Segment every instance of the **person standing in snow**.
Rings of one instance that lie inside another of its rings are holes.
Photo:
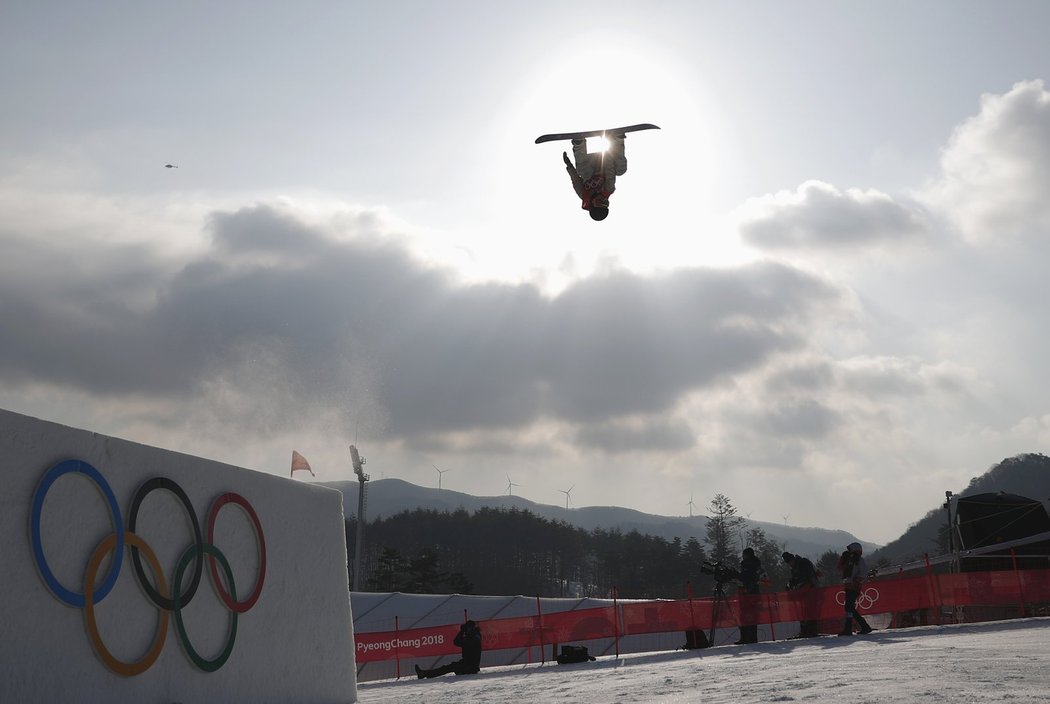
[[[819,622],[810,616],[815,609],[812,597],[816,594],[815,590],[817,586],[817,574],[814,565],[808,558],[785,551],[782,555],[783,560],[791,567],[791,573],[787,586],[789,591],[799,592],[799,602],[801,607],[803,619],[799,622],[800,630],[796,638],[818,637]]]
[[[765,572],[753,548],[749,547],[743,549],[739,572],[739,579],[741,583],[740,596],[740,638],[737,644],[750,644],[758,642],[757,630],[758,610],[758,595],[760,591],[760,583],[765,576]]]
[[[615,178],[624,174],[627,169],[627,161],[625,155],[625,134],[612,134],[607,137],[609,144],[608,150],[601,152],[587,153],[586,139],[572,139],[575,167],[569,158],[567,153],[563,151],[563,159],[570,177],[574,190],[581,199],[581,208],[588,211],[591,218],[597,221],[605,219],[609,212],[609,198],[615,190]]]
[[[480,670],[480,662],[482,650],[482,638],[480,629],[475,621],[467,620],[460,628],[453,642],[461,648],[461,659],[431,670],[426,670],[414,665],[418,679],[437,677],[452,672],[458,675],[477,674]]]
[[[870,633],[872,629],[863,617],[856,610],[856,604],[861,591],[862,584],[867,574],[867,564],[863,556],[863,547],[857,542],[851,542],[840,557],[838,565],[841,570],[844,593],[845,620],[843,628],[839,635],[844,636],[853,635],[853,623],[856,622],[860,635]]]

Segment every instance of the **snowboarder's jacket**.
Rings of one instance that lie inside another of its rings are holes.
[[[844,585],[849,583],[852,581],[854,565],[854,554],[848,550],[845,550],[840,556],[837,565],[841,573],[842,582]]]
[[[858,553],[851,553],[852,559],[852,566],[850,578],[850,587],[858,592],[866,578],[868,569],[866,561],[862,555]]]
[[[581,199],[581,209],[590,210],[593,205],[607,206],[609,197],[615,190],[616,176],[623,175],[627,169],[627,161],[624,155],[623,135],[615,136],[610,137],[610,146],[607,152],[587,153],[585,141],[580,140],[581,144],[573,143],[573,152],[576,163],[575,167],[566,157],[565,162],[574,190]]]
[[[746,593],[759,594],[759,584],[765,574],[758,557],[753,553],[743,555],[740,563],[739,578]]]
[[[815,568],[813,564],[808,558],[795,554],[790,562],[791,568],[791,574],[787,585],[789,589],[807,588],[816,586],[817,577]]]

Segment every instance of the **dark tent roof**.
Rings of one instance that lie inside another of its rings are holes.
[[[1000,492],[960,497],[957,504],[956,519],[963,550],[968,550],[991,546],[1001,542],[1019,539],[1045,532],[1050,531],[1050,518],[1041,500]]]

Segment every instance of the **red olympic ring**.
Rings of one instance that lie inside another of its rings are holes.
[[[250,595],[243,601],[239,601],[226,590],[218,572],[215,558],[209,552],[207,555],[213,584],[217,593],[226,606],[235,613],[243,613],[249,610],[253,606],[260,596],[266,572],[266,548],[264,536],[260,522],[252,505],[241,495],[230,492],[222,495],[214,501],[209,512],[207,527],[207,542],[215,546],[214,533],[215,523],[219,510],[227,504],[232,503],[236,504],[244,510],[252,522],[256,535],[259,553],[259,568],[257,580],[254,588]]]

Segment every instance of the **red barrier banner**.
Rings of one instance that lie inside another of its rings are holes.
[[[834,622],[844,616],[845,592],[841,586],[833,586],[787,592],[675,601],[632,602],[611,606],[480,621],[484,650],[543,647],[621,636],[717,628],[734,628],[744,625],[763,625],[810,620]],[[862,614],[892,613],[963,606],[1018,606],[1020,611],[1026,603],[1050,603],[1050,570],[1018,570],[888,578],[863,584],[855,607]],[[357,663],[457,655],[460,651],[453,643],[459,624],[395,632],[355,633]],[[616,620],[617,607],[622,618],[618,630]]]
[[[396,632],[355,633],[355,655],[357,663],[398,659],[433,657],[460,653],[459,647],[454,645],[453,641],[459,629],[459,624],[445,626],[414,629]]]

